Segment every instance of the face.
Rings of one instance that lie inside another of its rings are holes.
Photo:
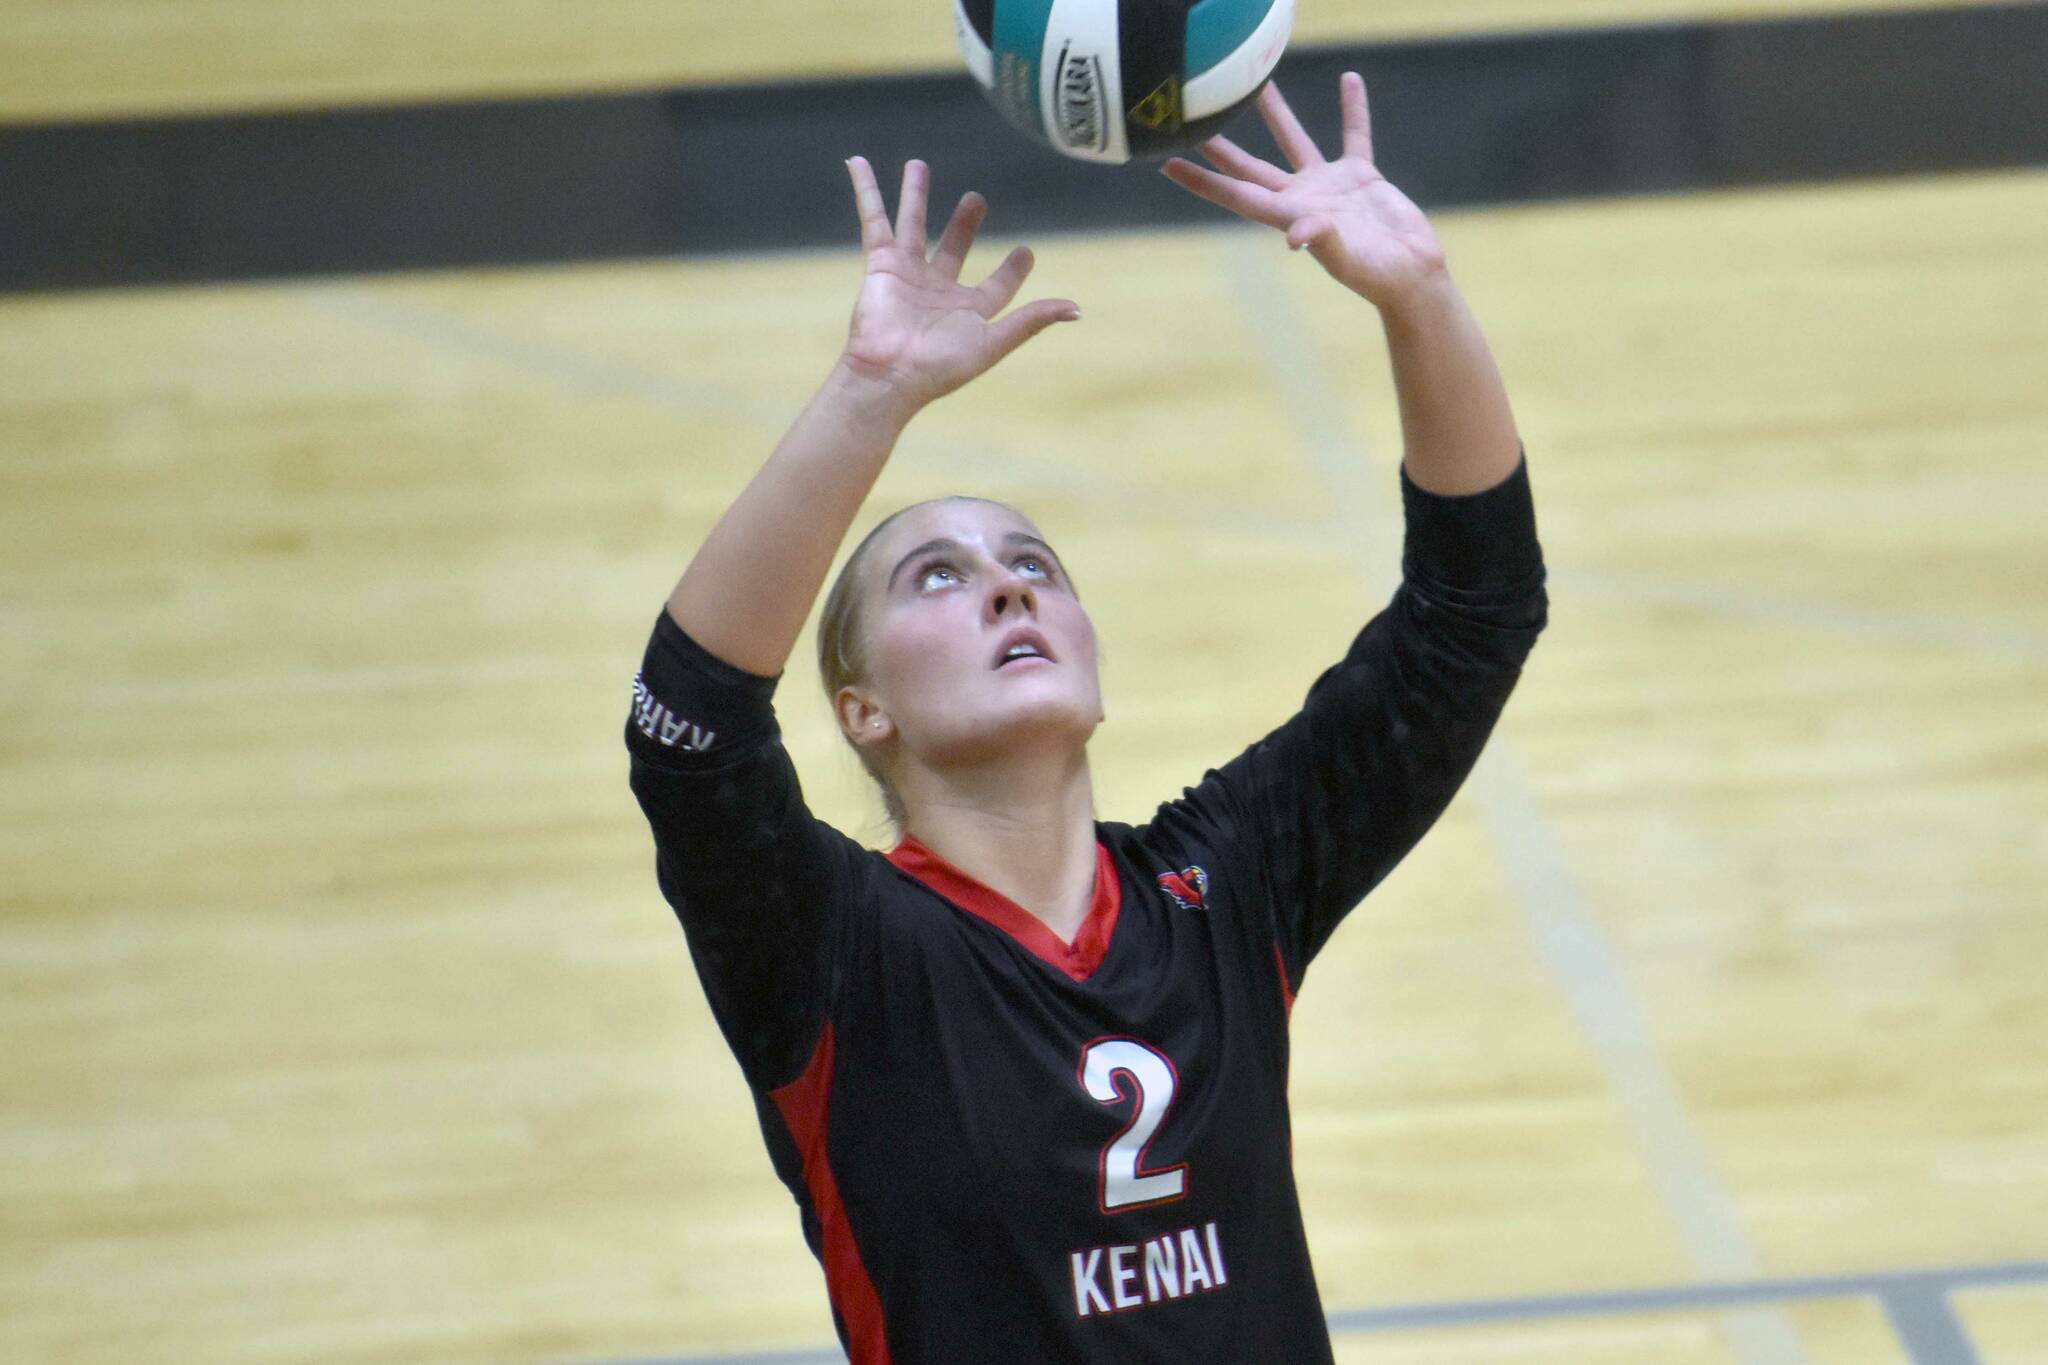
[[[1103,717],[1094,630],[1057,557],[1032,524],[1010,509],[979,500],[952,499],[915,506],[889,523],[869,546],[864,562],[861,624],[868,678],[838,695],[840,721],[857,744],[896,743],[928,763],[978,762],[1029,747],[1083,744]]]

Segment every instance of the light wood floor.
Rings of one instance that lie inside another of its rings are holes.
[[[377,102],[501,97],[958,67],[949,0],[791,0],[755,7],[686,0],[329,0],[0,0],[0,123],[248,109],[296,109]],[[1548,28],[1965,5],[1973,0],[1715,0],[1302,0],[1295,40],[1322,43]]]
[[[818,255],[0,300],[0,1359],[15,1361],[569,1362],[828,1342],[821,1286],[662,901],[618,740],[639,648],[677,569],[833,356],[858,266],[850,249]],[[1522,209],[1444,219],[1456,267],[1497,341],[1531,448],[1555,616],[1479,779],[1311,971],[1296,1019],[1297,1164],[1325,1299],[1332,1308],[2040,1257],[2048,1218],[2048,541],[2048,177],[2014,174],[1766,194]],[[1103,815],[1131,819],[1283,716],[1392,582],[1395,435],[1374,321],[1272,241],[1225,231],[1041,241],[1041,283],[1089,310],[920,422],[873,509],[960,488],[1024,504],[1076,569],[1106,644],[1110,718],[1095,751]],[[1720,1314],[1347,1338],[1348,1363],[1740,1361]],[[851,830],[879,835],[879,815],[830,731],[801,650],[782,707],[813,804]],[[1843,1301],[1778,1313],[1813,1365],[1901,1359],[1875,1306]],[[1994,1362],[2048,1359],[2048,1290],[1996,1290],[1957,1301]]]

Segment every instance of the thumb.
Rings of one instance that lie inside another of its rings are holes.
[[[1078,321],[1081,315],[1077,304],[1067,299],[1047,299],[1035,301],[1017,308],[989,324],[995,360],[1000,361],[1035,335],[1057,322]]]
[[[1301,250],[1334,230],[1335,224],[1327,217],[1320,215],[1311,215],[1295,221],[1287,231],[1287,241],[1290,249]]]

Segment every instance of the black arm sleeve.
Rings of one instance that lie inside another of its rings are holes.
[[[1241,865],[1261,868],[1291,989],[1342,917],[1390,871],[1437,819],[1476,762],[1547,616],[1543,567],[1525,462],[1500,484],[1476,495],[1451,497],[1427,493],[1401,474],[1406,530],[1402,583],[1389,605],[1363,628],[1342,660],[1317,678],[1300,712],[1188,792],[1175,813],[1216,828]]]
[[[777,680],[746,673],[707,653],[663,612],[657,621],[634,685],[633,710],[625,728],[631,787],[653,831],[658,884],[680,921],[714,1015],[751,1083],[770,1090],[798,1075],[807,1060],[831,1007],[838,936],[843,930],[858,847],[809,814],[770,704]]]

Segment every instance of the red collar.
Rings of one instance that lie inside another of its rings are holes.
[[[914,838],[908,836],[885,856],[895,866],[948,901],[1000,929],[1040,959],[1077,982],[1086,980],[1099,966],[1107,951],[1117,922],[1121,898],[1120,880],[1110,852],[1098,839],[1094,889],[1090,909],[1071,944],[1062,941],[1037,918],[1005,896],[943,860]]]

